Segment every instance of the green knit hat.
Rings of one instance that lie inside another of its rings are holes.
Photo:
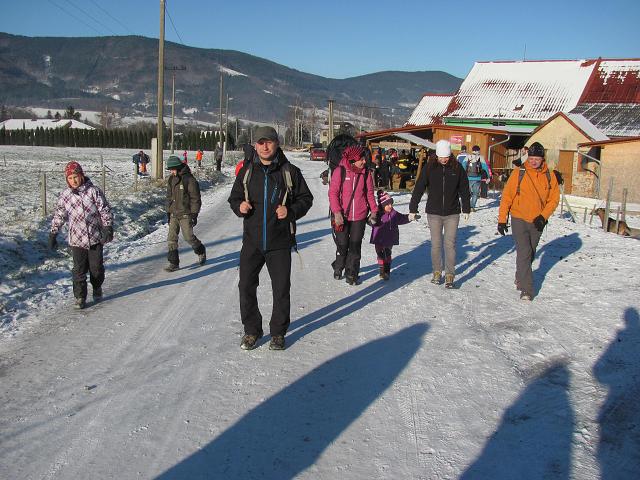
[[[168,158],[167,163],[166,169],[168,170],[173,169],[181,169],[184,165],[180,159],[180,158],[174,155],[173,155]]]

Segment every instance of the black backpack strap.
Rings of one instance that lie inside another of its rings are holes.
[[[526,172],[526,169],[524,168],[520,168],[519,171],[519,175],[516,192],[516,196],[520,194],[520,185],[524,176]]]

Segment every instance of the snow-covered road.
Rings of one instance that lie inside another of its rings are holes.
[[[401,227],[401,245],[395,248],[391,280],[378,280],[373,246],[363,244],[362,285],[351,287],[333,279],[330,265],[334,250],[328,223],[326,189],[318,177],[323,165],[289,155],[302,170],[315,196],[314,206],[297,227],[301,258],[293,257],[292,320],[284,353],[267,350],[268,336],[250,353],[239,349],[241,332],[237,291],[241,222],[227,207],[228,186],[207,192],[196,232],[207,247],[208,262],[197,268],[192,251],[182,250],[180,272],[164,273],[166,228],[157,230],[136,246],[135,254],[108,264],[104,301],[81,312],[71,311],[68,302],[42,313],[22,333],[0,341],[0,479],[152,478],[175,479],[213,478],[228,479],[449,479],[632,478],[640,472],[640,365],[636,360],[640,339],[640,243],[554,217],[545,231],[534,267],[539,294],[532,303],[521,302],[513,286],[515,254],[511,237],[496,237],[497,199],[480,200],[481,209],[458,231],[458,289],[450,291],[430,283],[429,234],[424,222]],[[258,294],[266,328],[271,308],[270,282],[264,270]],[[407,213],[409,195],[396,194],[396,209]]]

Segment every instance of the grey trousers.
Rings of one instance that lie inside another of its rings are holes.
[[[532,263],[535,255],[536,249],[542,234],[533,224],[517,218],[511,218],[512,235],[515,241],[516,253],[516,281],[522,291],[533,295],[533,282]]]
[[[455,274],[456,255],[455,244],[460,215],[456,214],[445,216],[431,214],[427,214],[427,218],[431,236],[431,255],[433,270],[435,272],[442,272],[443,230],[444,233],[445,274]]]
[[[169,252],[176,251],[178,250],[178,240],[180,231],[181,229],[184,240],[188,242],[197,254],[204,252],[204,247],[199,239],[194,234],[190,216],[185,215],[181,216],[172,214],[169,222],[168,237],[167,239]]]

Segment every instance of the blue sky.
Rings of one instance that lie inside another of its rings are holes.
[[[567,0],[544,1],[462,0],[450,4],[428,0],[366,1],[361,0],[325,1],[273,0],[269,2],[253,0],[222,1],[206,0],[167,0],[166,39],[190,46],[239,50],[306,72],[333,78],[343,78],[387,70],[417,71],[422,70],[441,70],[460,77],[466,76],[475,61],[502,60],[521,60],[526,52],[526,59],[640,58],[640,38],[638,27],[640,0],[583,1]],[[97,36],[134,34],[158,38],[160,0],[0,0],[0,31],[26,36]]]

